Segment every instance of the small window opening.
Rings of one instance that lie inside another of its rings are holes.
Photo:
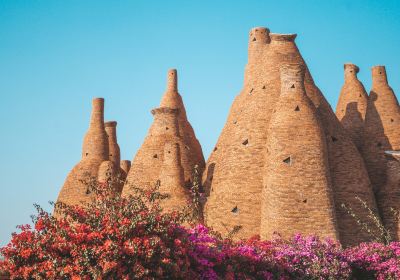
[[[350,74],[351,73],[354,71],[350,70]]]
[[[306,203],[307,203],[307,199],[305,199],[301,202]]]
[[[214,152],[217,151],[217,147],[216,146],[213,150]]]
[[[186,144],[185,146],[185,149],[190,150],[190,146],[189,148]]]
[[[85,156],[88,156],[88,153],[85,153]]]
[[[382,74],[382,72],[379,72],[379,74]]]
[[[170,152],[172,151],[168,151],[168,154],[172,153]]]
[[[169,130],[169,127],[166,127],[166,130]]]
[[[287,158],[282,161],[287,164],[291,164],[291,157],[287,157]]]
[[[262,88],[262,89],[266,89],[266,88],[265,84]]]
[[[155,154],[154,153],[153,158],[158,158],[158,156],[159,155]]]
[[[377,147],[382,147],[382,143],[380,142],[378,142],[377,145]]]
[[[391,122],[394,122],[393,118],[392,120],[391,118]]]
[[[110,157],[114,155],[110,154],[109,157],[110,155]]]
[[[295,86],[296,85],[292,84],[291,88],[295,88]]]
[[[237,124],[237,121],[232,122],[235,124]]]
[[[360,97],[362,97],[361,93],[359,96]]]
[[[335,137],[333,136],[332,136],[331,135],[332,142],[335,142],[339,140]]]
[[[249,95],[251,95],[254,89],[252,88],[249,93]]]
[[[239,211],[238,207],[236,205],[231,211],[232,213],[237,214]]]
[[[244,146],[248,145],[249,142],[247,138],[246,140],[242,142],[242,145],[246,145]]]
[[[300,111],[300,110],[299,106],[296,106],[295,111]]]
[[[253,40],[253,42],[256,41],[256,38],[253,38],[252,42]]]
[[[86,190],[86,193],[87,195],[90,194],[90,191],[88,187]]]

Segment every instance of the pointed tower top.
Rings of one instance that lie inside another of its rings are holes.
[[[167,79],[167,91],[178,91],[177,85],[178,81],[177,70],[175,69],[170,69],[168,70]]]
[[[160,103],[160,107],[178,108],[179,109],[183,110],[183,104],[182,99],[178,92],[178,77],[177,70],[175,69],[169,69],[167,75],[167,86],[166,91],[164,94]]]
[[[107,136],[105,131],[104,120],[104,98],[94,98],[92,101],[92,109],[89,128],[84,138],[83,144],[82,155],[83,158],[91,159],[98,158],[96,159],[107,160],[108,158],[108,145]]]
[[[268,44],[270,41],[269,35],[270,31],[268,28],[264,27],[255,27],[251,29],[249,35],[249,45],[254,44]]]
[[[357,78],[357,74],[359,71],[359,67],[356,65],[351,63],[347,63],[345,64],[344,65],[344,70],[345,80],[349,78]]]
[[[372,72],[372,87],[379,85],[386,85],[388,84],[386,71],[385,66],[379,65],[378,66],[374,66],[371,68]]]

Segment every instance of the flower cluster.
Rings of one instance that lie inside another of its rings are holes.
[[[185,219],[186,215],[178,212],[164,213],[159,206],[159,200],[165,198],[154,189],[145,192],[138,189],[135,195],[125,198],[109,194],[108,186],[98,185],[95,191],[96,199],[84,206],[57,205],[57,215],[52,215],[36,205],[38,213],[33,219],[34,229],[27,225],[19,227],[20,232],[13,234],[11,242],[0,251],[4,258],[0,263],[0,271],[7,271],[12,279],[228,279],[365,279],[369,277],[380,279],[400,279],[400,243],[385,245],[378,243],[367,243],[345,250],[331,240],[322,240],[314,236],[306,237],[297,235],[291,240],[284,240],[278,237],[272,240],[264,241],[256,237],[247,240],[235,241],[221,238],[203,225],[192,225]]]

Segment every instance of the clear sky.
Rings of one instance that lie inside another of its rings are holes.
[[[80,159],[83,136],[88,126],[92,97],[104,97],[106,101],[106,120],[118,120],[118,136],[123,159],[131,159],[142,142],[152,121],[150,110],[157,106],[165,89],[167,68],[178,68],[179,88],[184,100],[189,118],[202,145],[207,158],[219,135],[234,97],[241,89],[247,56],[247,42],[249,29],[256,26],[265,26],[277,33],[298,33],[297,43],[317,84],[334,108],[343,80],[343,62],[353,62],[361,67],[359,76],[368,90],[371,84],[370,66],[381,64],[386,65],[390,83],[395,91],[400,92],[400,2],[396,0],[340,0],[218,1],[142,1],[20,0],[0,0],[0,116],[3,121],[0,138],[0,178],[0,245],[4,245],[17,224],[28,223],[34,211],[33,202],[48,207],[47,201],[55,200],[68,172]]]

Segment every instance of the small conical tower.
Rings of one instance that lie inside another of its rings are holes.
[[[385,66],[376,66],[372,68],[372,88],[369,96],[367,110],[365,120],[365,138],[363,148],[363,155],[375,192],[377,192],[382,186],[386,184],[386,169],[387,163],[385,151],[390,150],[400,150],[400,108],[396,97],[392,89],[388,84]]]
[[[355,65],[350,63],[344,64],[344,84],[341,90],[339,100],[336,109],[336,115],[359,150],[361,150],[364,133],[364,123],[368,100],[368,96],[362,83],[358,80],[357,75],[359,68]]]
[[[108,142],[104,124],[104,98],[95,98],[92,102],[92,110],[89,129],[84,138],[82,152],[82,159],[71,171],[68,175],[64,184],[59,194],[57,201],[68,204],[79,204],[89,202],[92,196],[89,186],[85,182],[90,182],[93,178],[97,179],[99,174],[99,168],[102,163],[108,161]]]
[[[320,236],[338,239],[331,181],[329,169],[327,146],[323,130],[314,106],[310,99],[306,96],[304,85],[304,68],[298,64],[290,64],[281,66],[281,94],[270,122],[266,152],[266,157],[261,219],[261,237],[270,240],[275,232],[279,232],[284,238],[289,238],[298,232],[306,235],[311,235],[317,232]]]
[[[154,117],[154,121],[141,147],[135,156],[124,187],[123,194],[128,195],[132,193],[132,187],[141,187],[145,188],[155,184],[160,174],[163,162],[164,150],[165,143],[169,142],[178,143],[181,148],[180,152],[181,162],[184,172],[185,185],[189,185],[192,179],[192,173],[195,165],[198,164],[204,166],[204,160],[200,145],[195,136],[192,128],[187,119],[182,100],[177,90],[177,75],[176,70],[169,70],[168,75],[167,90],[162,99],[160,107],[152,110]]]
[[[184,172],[181,162],[180,147],[178,143],[169,142],[165,143],[163,165],[162,163],[161,171],[159,176],[160,184],[159,192],[163,194],[167,194],[169,197],[162,201],[161,205],[163,209],[169,211],[174,210],[178,210],[187,205],[189,197],[188,191],[185,187]]]
[[[205,162],[201,146],[198,140],[192,127],[187,118],[186,111],[183,103],[182,98],[178,91],[178,74],[176,69],[169,69],[167,75],[167,88],[164,94],[160,103],[160,107],[166,107],[175,109],[179,109],[178,122],[180,135],[185,143],[185,146],[181,149],[187,149],[190,156],[190,164],[192,171],[195,165],[197,165],[203,170],[205,165]],[[187,175],[185,180],[187,181]]]

